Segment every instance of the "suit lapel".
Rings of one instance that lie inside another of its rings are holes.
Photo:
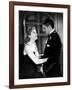
[[[48,36],[47,44],[50,42],[54,35],[55,35],[56,31],[55,30],[50,34]]]

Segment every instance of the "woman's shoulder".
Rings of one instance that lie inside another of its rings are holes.
[[[26,48],[24,49],[30,49],[31,47],[30,43],[26,43],[24,47]]]
[[[28,43],[26,43],[25,46],[30,46],[30,44]]]
[[[30,47],[28,43],[27,42],[24,46],[24,55],[25,55],[28,53],[26,52],[30,50]]]

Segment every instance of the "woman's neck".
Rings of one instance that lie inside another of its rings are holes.
[[[31,44],[35,43],[35,41],[31,39],[29,42]]]

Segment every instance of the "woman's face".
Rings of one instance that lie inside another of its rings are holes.
[[[35,28],[33,28],[33,29],[30,35],[29,34],[30,39],[35,40],[33,41],[37,40],[37,33]]]

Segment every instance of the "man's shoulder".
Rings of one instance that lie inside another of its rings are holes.
[[[59,32],[54,31],[53,33],[53,37],[58,38],[60,38],[59,34],[57,33]]]

